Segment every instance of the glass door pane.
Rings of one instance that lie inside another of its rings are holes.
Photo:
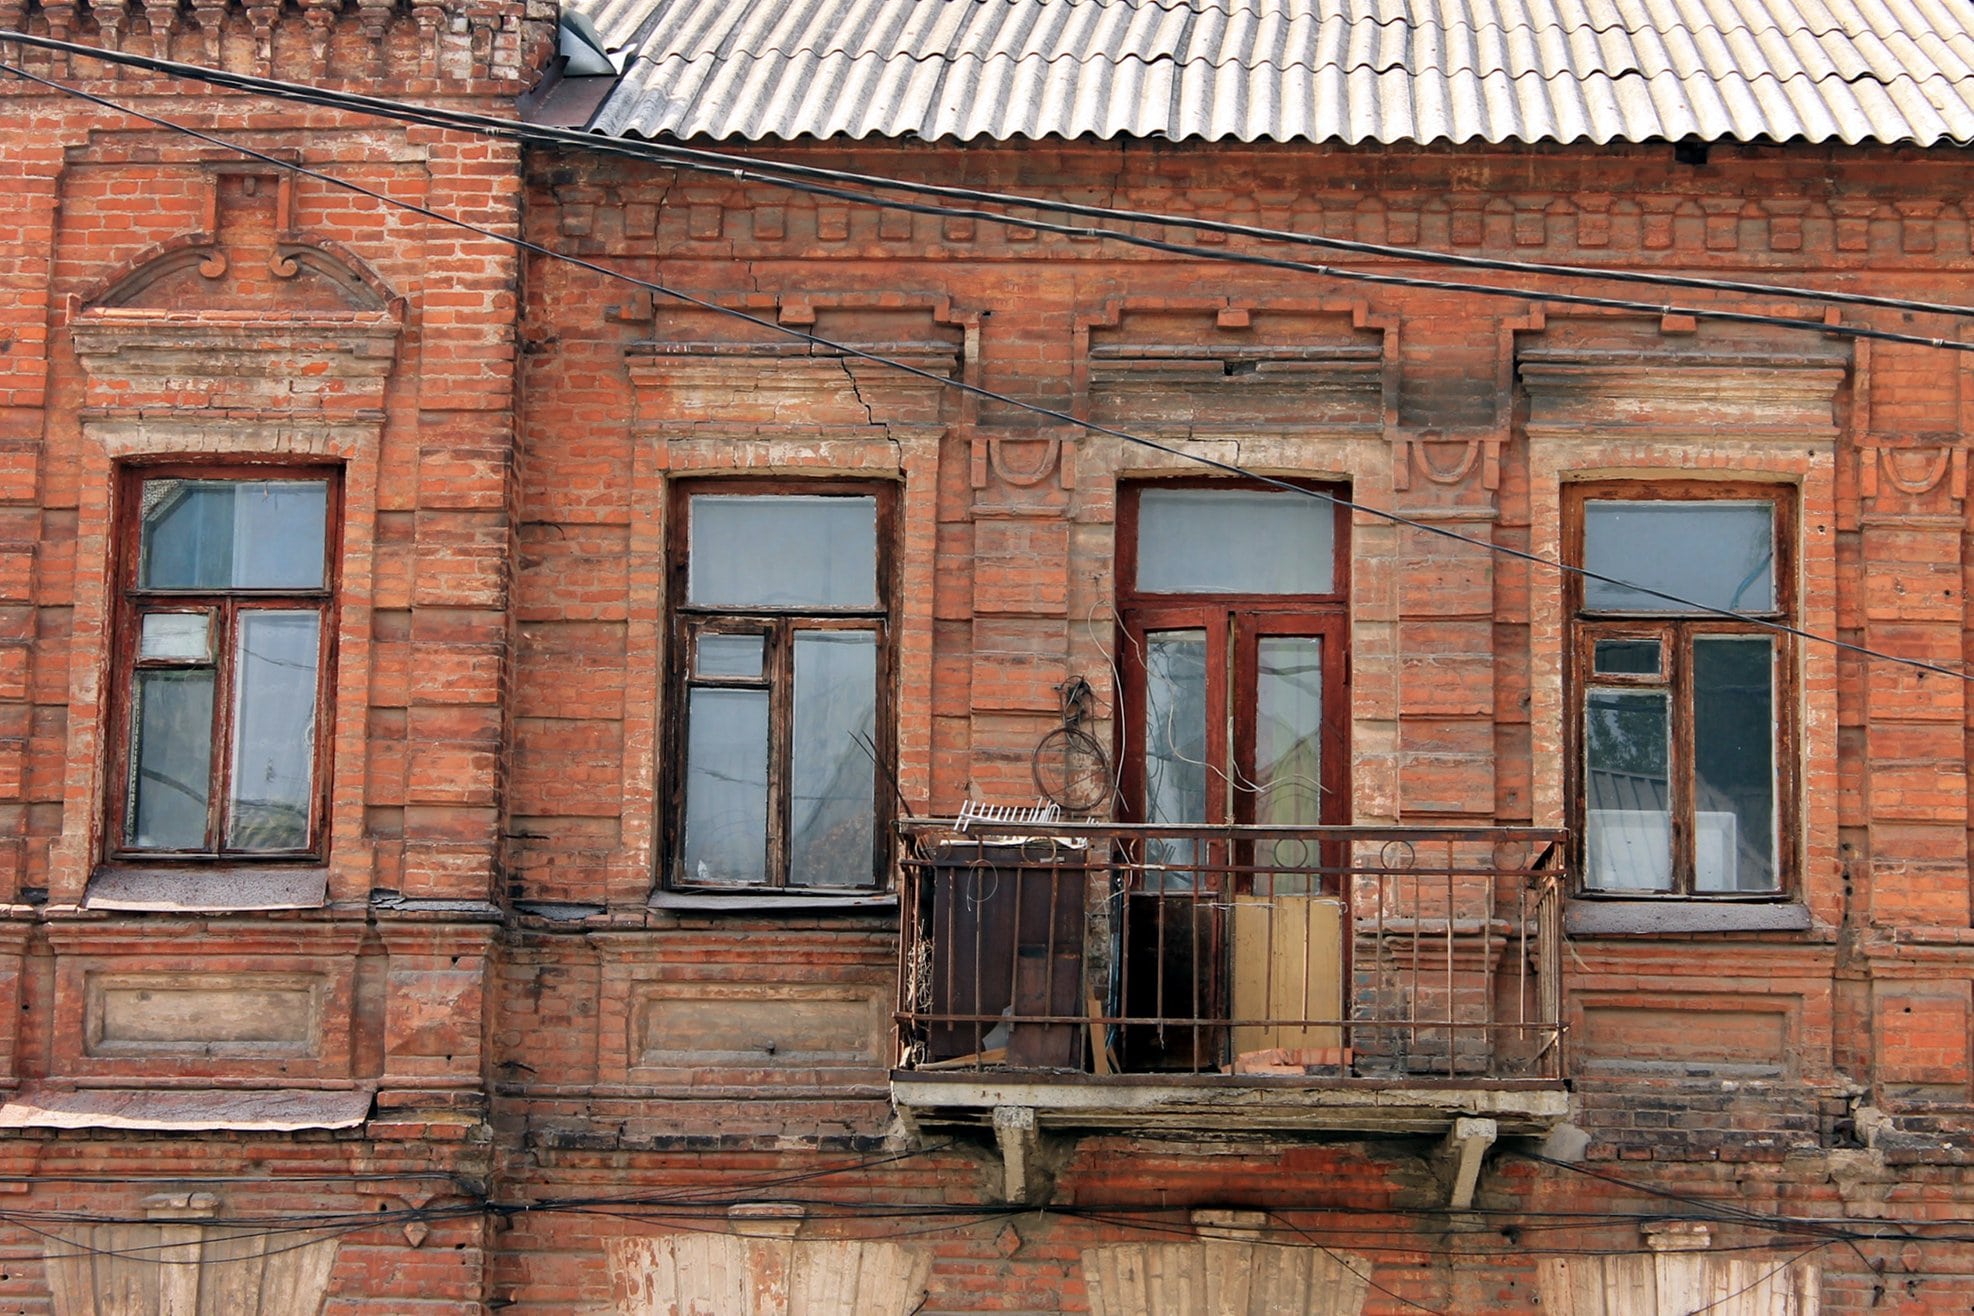
[[[1271,636],[1258,639],[1255,700],[1256,718],[1254,768],[1251,786],[1255,797],[1254,822],[1268,824],[1318,824],[1321,820],[1323,657],[1321,636]]]
[[[1233,1030],[1230,1044],[1235,1055],[1273,1048],[1302,1050],[1340,1046],[1343,978],[1343,902],[1323,892],[1323,844],[1305,834],[1253,842],[1250,871],[1232,898],[1229,957],[1232,1016],[1250,1022]],[[1260,634],[1253,639],[1252,688],[1235,690],[1236,705],[1253,707],[1252,754],[1241,779],[1252,823],[1281,827],[1315,826],[1323,822],[1324,636],[1300,634]],[[1258,617],[1247,625],[1270,624]]]
[[[1207,634],[1204,630],[1152,631],[1145,636],[1145,717],[1142,765],[1146,822],[1154,823],[1195,823],[1209,821]],[[1194,859],[1191,842],[1170,842],[1157,846],[1155,862],[1186,864]],[[1168,880],[1188,881],[1189,875],[1168,875]]]
[[[1322,820],[1323,639],[1318,636],[1261,636],[1256,642],[1253,768],[1244,785],[1251,795],[1253,823],[1278,826],[1319,824]],[[1319,859],[1310,843],[1300,841],[1257,842],[1256,865],[1275,863],[1303,872],[1275,872],[1266,887],[1273,894],[1310,894],[1309,878]]]

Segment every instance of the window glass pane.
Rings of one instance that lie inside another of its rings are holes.
[[[1670,613],[1710,608],[1767,613],[1775,608],[1772,502],[1698,501],[1594,501],[1586,504],[1584,566],[1590,572],[1672,596],[1677,602],[1597,580],[1585,579],[1585,606],[1592,610]]]
[[[1705,892],[1771,892],[1780,886],[1776,863],[1774,659],[1772,640],[1764,637],[1696,637],[1693,642],[1695,888]]]
[[[1146,488],[1139,493],[1136,589],[1145,592],[1178,593],[1326,594],[1334,591],[1334,506],[1322,497],[1275,491]]]
[[[235,673],[234,737],[227,839],[228,848],[253,851],[301,850],[309,845],[318,685],[319,621],[314,611],[253,611],[240,612]]]
[[[764,637],[760,635],[702,633],[696,637],[695,675],[702,677],[761,678],[763,671]]]
[[[685,817],[682,842],[683,880],[692,883],[764,883],[767,876],[767,777],[769,704],[766,690],[698,689],[689,690]]]
[[[208,670],[146,670],[136,673],[133,691],[130,801],[124,840],[126,845],[138,849],[204,850],[211,780],[214,674]]]
[[[797,886],[868,886],[874,881],[875,829],[875,723],[878,637],[872,632],[797,632],[794,639],[794,695],[790,797],[790,884]]]
[[[1190,823],[1207,821],[1206,708],[1207,637],[1203,631],[1152,632],[1146,636],[1145,732],[1143,765],[1146,821],[1152,823]],[[1147,858],[1154,862],[1184,864],[1192,860],[1191,842],[1169,841],[1147,845]],[[1188,883],[1191,874],[1165,874],[1163,880],[1167,885]]]
[[[1254,822],[1275,825],[1314,825],[1322,822],[1321,751],[1322,705],[1322,640],[1318,637],[1264,637],[1257,640],[1256,716],[1253,790],[1255,794]],[[1274,842],[1257,855],[1257,863],[1276,862],[1297,872],[1278,872],[1257,881],[1257,890],[1279,896],[1312,894],[1310,870],[1319,860],[1311,844],[1299,840]]]
[[[1600,675],[1625,675],[1658,676],[1662,670],[1662,645],[1657,639],[1625,639],[1601,640],[1594,643],[1594,673]]]
[[[1587,695],[1584,728],[1586,800],[1586,885],[1600,890],[1663,891],[1672,889],[1668,698],[1664,691],[1591,690]]]
[[[795,495],[700,495],[690,498],[689,601],[693,605],[774,608],[873,608],[877,605],[876,498]]]
[[[139,657],[145,660],[211,662],[211,620],[208,612],[192,613],[149,613],[141,618]]]
[[[1254,789],[1256,793],[1255,822],[1276,825],[1320,823],[1321,819],[1322,642],[1320,637],[1263,637],[1258,642]]]
[[[236,481],[163,479],[144,482],[138,586],[156,589],[315,589],[323,586],[328,483],[321,481]]]

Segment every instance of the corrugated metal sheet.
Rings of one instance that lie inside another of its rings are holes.
[[[611,0],[571,0],[627,58],[625,72],[590,124],[600,133],[711,139],[815,137],[957,139],[1068,137],[1363,142],[1586,141],[1707,138],[1938,144],[1974,140],[1974,0],[1227,0]]]

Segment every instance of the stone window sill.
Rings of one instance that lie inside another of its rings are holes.
[[[894,893],[873,891],[857,895],[829,896],[781,892],[712,893],[697,891],[660,890],[652,894],[648,902],[649,908],[685,912],[720,912],[744,915],[769,912],[808,913],[880,914],[897,910],[899,900]]]
[[[200,913],[256,912],[323,908],[327,902],[328,868],[320,865],[213,865],[174,866],[104,865],[90,876],[81,907],[86,910]]]
[[[1567,901],[1563,928],[1568,935],[1628,935],[1807,931],[1814,926],[1809,909],[1799,901],[1757,902],[1665,899],[1661,900],[1579,899]]]

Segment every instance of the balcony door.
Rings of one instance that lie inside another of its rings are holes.
[[[1346,517],[1316,486],[1307,492],[1224,484],[1150,484],[1126,490],[1121,510],[1125,793],[1138,821],[1150,824],[1246,824],[1294,829],[1347,822],[1347,612],[1344,579]],[[1293,834],[1240,841],[1211,833],[1147,837],[1142,882],[1126,905],[1125,1010],[1137,1019],[1257,1021],[1227,1029],[1194,1024],[1133,1029],[1127,1043],[1143,1064],[1203,1069],[1223,1063],[1222,1053],[1337,1046],[1334,1028],[1284,1027],[1266,1022],[1339,1016],[1342,944],[1337,868],[1315,844]]]
[[[1137,610],[1126,627],[1134,659],[1130,761],[1140,821],[1151,823],[1243,823],[1273,826],[1311,826],[1342,821],[1343,709],[1329,696],[1343,685],[1343,618],[1204,603]]]

